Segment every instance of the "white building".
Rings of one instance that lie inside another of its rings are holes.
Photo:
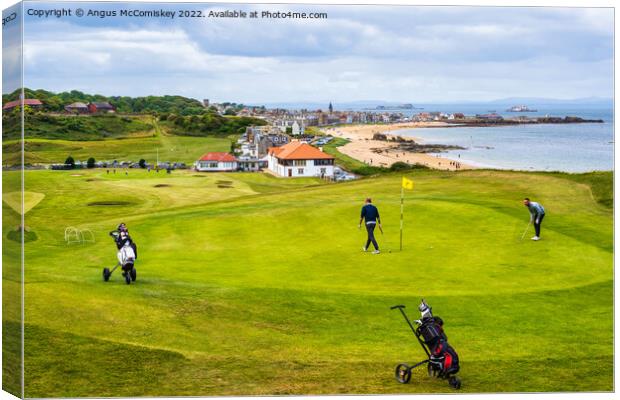
[[[237,142],[239,145],[241,156],[247,157],[251,157],[258,158],[258,145],[256,141],[257,137],[260,141],[260,135],[255,135],[252,141],[248,140],[247,137],[243,138],[240,138]]]
[[[223,152],[212,152],[204,155],[197,161],[195,162],[194,166],[196,171],[205,172],[219,172],[236,171],[238,168],[238,163],[236,158],[231,154]]]
[[[303,135],[305,131],[303,124],[303,123],[300,124],[296,119],[291,126],[292,130],[292,132],[291,132],[293,136]]]
[[[283,177],[334,177],[334,157],[304,142],[294,141],[283,146],[270,148],[268,152],[268,169],[277,175]]]

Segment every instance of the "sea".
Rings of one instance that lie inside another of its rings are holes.
[[[520,125],[493,127],[414,128],[389,132],[393,134],[417,138],[424,144],[444,144],[462,146],[464,150],[456,150],[440,153],[442,157],[481,167],[534,171],[586,172],[598,170],[614,170],[614,141],[613,106],[590,105],[526,104],[537,112],[507,112],[508,105],[485,105],[457,104],[453,105],[420,105],[414,110],[394,110],[410,115],[425,111],[439,111],[447,113],[461,112],[466,115],[485,114],[495,112],[506,118],[524,115],[532,117],[539,116],[575,116],[587,119],[602,119],[604,123],[544,124]]]

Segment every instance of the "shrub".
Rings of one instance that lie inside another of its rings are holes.
[[[366,176],[374,175],[379,173],[386,172],[387,168],[372,166],[365,165],[360,167],[356,168],[351,171],[352,172],[357,175]]]
[[[390,166],[390,170],[393,171],[401,171],[408,170],[412,169],[412,166],[405,162],[399,161],[394,163]]]
[[[399,161],[392,164],[390,168],[390,171],[402,171],[418,169],[429,169],[429,167],[419,163],[411,164],[407,164],[409,163]]]

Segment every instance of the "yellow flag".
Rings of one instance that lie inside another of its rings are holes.
[[[402,180],[402,187],[406,189],[412,190],[413,188],[413,181],[407,178],[403,177]]]

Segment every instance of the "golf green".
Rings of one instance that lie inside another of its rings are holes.
[[[406,303],[410,316],[417,318],[416,306],[423,297],[445,321],[445,331],[461,359],[462,392],[613,391],[613,211],[597,198],[611,195],[587,179],[561,174],[472,171],[455,172],[423,171],[406,174],[415,181],[415,191],[406,191],[403,250],[399,252],[400,174],[390,174],[346,183],[328,184],[316,179],[289,180],[251,173],[215,174],[175,171],[171,174],[132,170],[128,173],[108,174],[99,169],[76,172],[25,171],[25,190],[45,195],[25,214],[26,224],[38,239],[25,243],[25,396],[30,397],[416,393],[452,392],[446,382],[427,377],[425,369],[415,371],[410,385],[398,384],[392,373],[397,363],[422,361],[425,355],[399,313],[389,306]],[[116,248],[107,233],[124,221],[138,246],[137,283],[127,286],[117,271],[108,282],[102,282],[101,269],[116,263]],[[362,253],[366,233],[357,228],[362,201],[369,195],[380,210],[385,234],[377,236],[383,254]],[[547,210],[541,241],[519,240],[530,215],[520,202],[524,195],[542,203]],[[18,254],[18,244],[6,236],[17,217],[11,207],[3,207],[5,257]],[[65,244],[64,229],[69,226],[93,231],[96,243]],[[19,293],[15,271],[4,269],[4,293]],[[18,312],[4,313],[5,333],[18,332]],[[19,172],[4,172],[6,182],[18,179]],[[602,173],[596,182],[611,181],[611,173]]]

